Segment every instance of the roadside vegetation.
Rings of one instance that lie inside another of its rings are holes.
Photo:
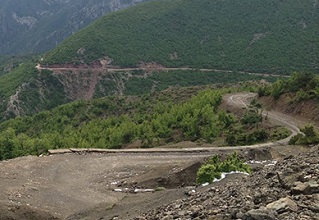
[[[314,74],[308,73],[294,73],[290,78],[286,79],[281,79],[277,80],[274,84],[267,85],[259,88],[258,93],[259,97],[266,96],[270,96],[277,100],[282,96],[287,95],[285,99],[289,99],[288,104],[296,104],[311,101],[313,105],[315,105],[314,109],[318,109],[319,93],[319,76]],[[291,138],[288,144],[297,145],[313,145],[319,143],[319,134],[317,130],[314,125],[309,124],[299,130],[303,133],[298,134]]]
[[[259,88],[258,94],[260,97],[265,96],[271,96],[275,99],[279,99],[282,94],[289,93],[294,94],[294,98],[290,102],[299,102],[308,100],[313,99],[319,101],[319,76],[311,73],[307,73],[295,72],[290,78],[286,79],[281,79],[277,80],[274,84],[264,86]]]
[[[300,133],[296,135],[290,139],[289,144],[294,145],[312,145],[319,144],[319,134],[318,130],[314,128],[314,126],[309,124],[299,130],[303,133]]]
[[[197,173],[197,178],[196,180],[198,184],[208,183],[212,183],[213,181],[221,178],[221,175],[224,171],[224,173],[228,173],[234,171],[242,172],[250,174],[252,172],[250,166],[247,164],[242,160],[241,160],[236,152],[232,153],[234,154],[229,155],[223,160],[219,157],[221,156],[216,155],[210,158],[209,161],[200,167]]]

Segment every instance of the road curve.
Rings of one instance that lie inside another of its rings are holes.
[[[301,132],[298,127],[304,125],[304,123],[293,118],[292,117],[282,113],[274,111],[268,111],[263,113],[263,116],[267,117],[271,122],[280,125],[284,126],[291,131],[291,135],[285,139],[274,142],[270,142],[266,143],[242,146],[208,147],[184,148],[159,148],[137,149],[99,149],[93,148],[81,149],[77,148],[63,149],[49,150],[49,154],[54,154],[77,153],[85,152],[92,153],[112,153],[110,154],[119,153],[185,153],[208,152],[212,152],[218,150],[232,150],[251,149],[265,147],[273,147],[281,145],[287,145],[291,137]],[[257,93],[248,93],[243,92],[243,93],[228,94],[224,96],[224,100],[227,104],[237,108],[248,108],[249,104],[252,99],[256,97]]]
[[[291,137],[299,133],[300,133],[300,129],[298,127],[303,125],[303,123],[292,118],[292,117],[282,113],[275,111],[270,110],[272,111],[267,111],[262,113],[264,117],[266,117],[274,123],[279,124],[286,127],[287,128],[291,131],[291,135],[285,139],[270,143],[266,143],[267,146],[271,146],[279,144],[288,144],[289,141]],[[241,108],[248,108],[250,101],[258,95],[255,93],[238,93],[236,94],[232,94],[226,97],[226,102],[231,105]],[[257,144],[258,147],[261,144]],[[253,145],[251,146],[255,146],[257,145]]]

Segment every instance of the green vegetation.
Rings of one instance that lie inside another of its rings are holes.
[[[265,79],[270,81],[274,81],[275,77],[265,77],[254,75],[239,73],[216,72],[184,71],[162,72],[154,72],[151,74],[140,71],[108,73],[92,73],[91,71],[75,72],[66,72],[62,74],[54,74],[50,71],[43,70],[39,73],[34,67],[36,64],[31,62],[27,62],[14,69],[9,73],[0,77],[0,97],[2,101],[0,104],[0,121],[17,116],[17,112],[21,116],[34,114],[44,110],[48,110],[79,98],[83,97],[88,89],[88,85],[94,80],[94,74],[98,74],[98,79],[93,96],[95,98],[100,98],[105,96],[122,94],[127,95],[141,95],[164,90],[170,87],[181,87],[215,84],[224,84],[236,82]],[[14,108],[8,108],[9,97],[17,94]]]
[[[239,120],[233,115],[217,110],[223,94],[232,91],[231,89],[207,89],[198,92],[199,88],[173,89],[140,97],[107,97],[90,101],[78,101],[61,106],[49,111],[44,111],[32,116],[10,119],[0,124],[0,136],[1,160],[29,154],[38,154],[45,153],[48,149],[67,148],[120,148],[136,142],[141,147],[150,147],[183,141],[194,141],[199,143],[211,143],[222,138],[224,133],[228,133],[233,127],[238,127]]]
[[[220,179],[221,177],[221,173],[224,172],[238,171],[241,172],[251,173],[251,169],[249,165],[244,163],[239,157],[237,153],[236,152],[230,155],[223,161],[221,159],[218,155],[214,156],[205,164],[201,166],[197,173],[197,183],[201,184],[206,183],[206,182],[211,183],[216,179]]]
[[[290,139],[289,144],[294,145],[314,145],[319,143],[319,132],[312,126],[314,125],[307,125],[299,131],[303,132],[296,135]]]
[[[94,100],[90,102],[81,101],[59,107],[50,112],[42,112],[33,116],[29,117],[18,118],[4,122],[0,126],[0,136],[6,137],[7,134],[11,134],[10,139],[14,144],[14,148],[8,146],[7,142],[0,143],[1,148],[12,149],[12,153],[7,155],[20,156],[20,152],[37,154],[44,152],[48,149],[53,148],[68,148],[73,147],[86,148],[94,146],[100,148],[118,148],[139,139],[144,147],[151,147],[157,145],[160,140],[171,141],[173,134],[179,131],[180,135],[175,139],[197,140],[201,138],[206,141],[210,142],[221,133],[222,125],[218,120],[218,116],[216,109],[221,100],[221,91],[206,90],[200,93],[187,102],[183,103],[175,104],[168,101],[156,102],[151,102],[151,96],[140,97],[138,102],[134,102],[134,99],[130,99],[111,97],[103,99]]]
[[[214,0],[162,0],[146,3],[107,15],[69,38],[45,56],[43,64],[66,63],[72,63],[76,64],[85,63],[89,64],[101,58],[108,57],[113,58],[113,64],[124,67],[132,67],[137,66],[142,62],[156,62],[168,67],[180,67],[184,66],[196,68],[212,68],[228,70],[240,70],[256,72],[287,73],[305,70],[318,72],[319,41],[317,36],[319,19],[319,7],[311,0],[300,1],[296,0],[287,1],[267,0],[246,0],[238,1],[232,0],[228,1]]]
[[[278,80],[272,85],[265,86],[260,88],[258,92],[259,96],[271,95],[277,100],[282,94],[287,93],[291,93],[295,94],[291,102],[298,102],[313,99],[318,100],[319,96],[319,76],[309,73],[294,73],[291,77],[285,80],[282,79]]]

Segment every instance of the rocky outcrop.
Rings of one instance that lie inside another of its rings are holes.
[[[141,216],[135,217],[134,220],[151,219],[235,219],[252,220],[315,219],[319,219],[319,147],[314,147],[311,152],[296,156],[291,156],[286,158],[272,166],[266,166],[255,172],[249,177],[244,176],[233,181],[227,181],[216,185],[212,185],[206,189],[197,188],[197,191],[192,191],[192,193],[186,193],[188,197],[174,202],[170,204],[148,212]]]

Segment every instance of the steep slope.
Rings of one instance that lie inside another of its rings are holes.
[[[265,86],[259,89],[259,99],[267,108],[281,111],[291,115],[295,117],[303,117],[303,120],[309,122],[307,123],[319,125],[319,76],[317,75],[301,73],[295,73],[289,79],[283,80],[278,80],[271,86]]]
[[[63,40],[81,28],[85,26],[97,18],[107,13],[136,4],[146,0],[37,0],[29,1],[9,0],[2,0],[0,11],[0,30],[2,33],[0,36],[0,54],[9,54],[26,53],[43,52],[53,48],[59,44]]]
[[[28,114],[33,114],[41,110],[51,108],[69,101],[68,97],[65,94],[62,83],[55,77],[51,74],[39,73],[32,62],[27,62],[22,64],[9,73],[6,74],[0,77],[0,121],[8,119],[12,117]]]
[[[36,57],[36,56],[31,55],[27,55],[9,56],[1,56],[0,54],[0,76],[10,72],[15,68],[19,66],[22,63]]]
[[[265,72],[289,72],[303,69],[318,72],[319,41],[318,37],[319,29],[319,7],[316,0],[285,0],[281,1],[273,0],[245,0],[241,1],[229,0],[225,1],[217,0],[161,0],[155,2],[151,2],[107,15],[68,39],[44,57],[43,65],[62,64],[91,64],[101,59],[111,60],[113,66],[130,67],[138,66],[143,62],[156,62],[168,67],[188,66],[198,68],[206,68],[231,69]]]

